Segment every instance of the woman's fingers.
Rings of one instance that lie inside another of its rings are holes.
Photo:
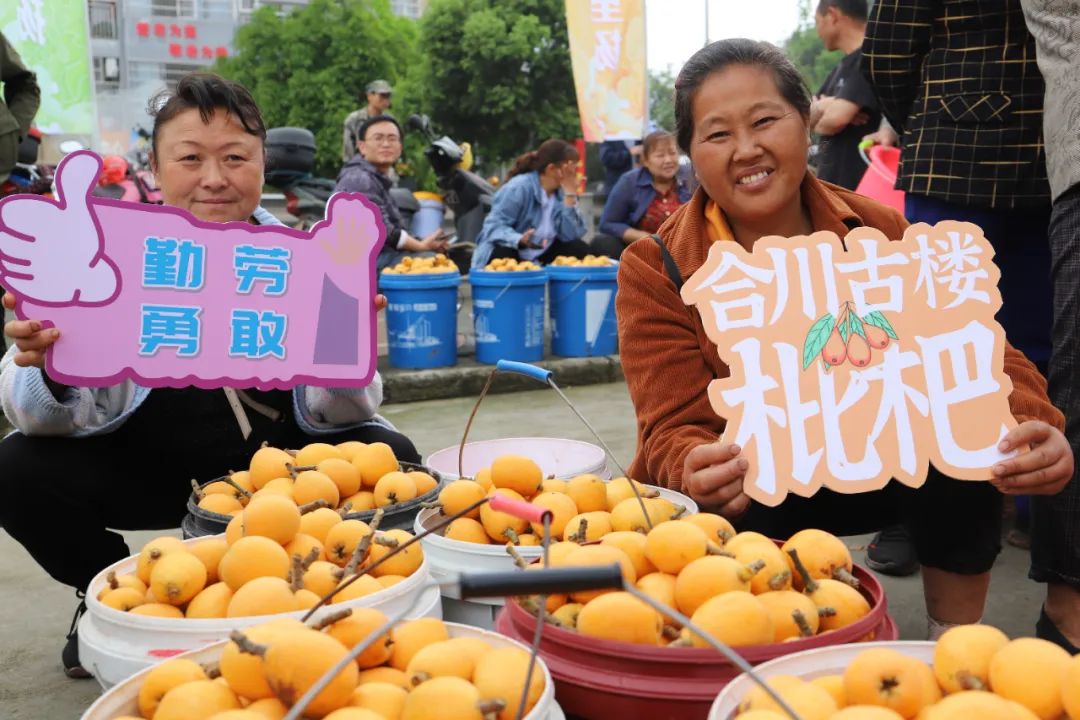
[[[41,351],[20,351],[15,353],[13,357],[13,362],[20,367],[31,367],[44,368],[44,353]]]
[[[724,463],[736,457],[741,453],[741,449],[738,445],[716,442],[702,444],[691,449],[684,461],[684,475],[691,474],[703,468]]]
[[[386,296],[382,294],[376,294],[374,297],[374,302],[375,308],[377,312],[381,312],[387,307],[388,303]]]
[[[16,298],[14,294],[10,292],[5,292],[2,299],[2,303],[4,308],[8,310],[14,310],[16,302]]]
[[[6,335],[13,339],[27,338],[41,331],[42,327],[39,321],[33,320],[22,321],[18,320],[14,320],[5,324],[4,330]]]
[[[688,487],[692,497],[701,504],[713,506],[724,505],[732,501],[742,493],[742,480],[747,469],[747,464],[744,458],[738,458],[722,464],[711,466],[693,473],[684,484]]]
[[[28,336],[15,339],[15,344],[22,352],[43,351],[54,344],[59,337],[59,331],[54,328],[51,328],[46,330],[33,333]]]
[[[1007,452],[1028,445],[1032,445],[1046,441],[1055,429],[1047,423],[1039,421],[1027,421],[1010,430],[999,443],[998,449],[1002,452]]]
[[[1073,464],[1071,458],[1064,457],[1049,467],[1041,467],[1032,471],[1011,476],[1006,479],[994,482],[999,490],[1005,494],[1016,495],[1030,494],[1035,495],[1049,495],[1058,494],[1073,475]]]
[[[717,509],[717,513],[729,519],[736,519],[744,514],[749,509],[751,502],[750,498],[742,492],[736,498]]]

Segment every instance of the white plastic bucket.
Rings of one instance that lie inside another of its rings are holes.
[[[599,446],[586,442],[568,439],[543,437],[509,438],[471,442],[465,445],[462,468],[466,476],[475,476],[476,472],[491,465],[498,456],[510,454],[522,455],[531,459],[539,465],[545,476],[553,475],[560,479],[568,479],[584,474],[595,474],[606,480],[610,478],[605,451]],[[430,454],[423,464],[452,480],[458,478],[458,462],[459,446],[455,445]]]
[[[848,665],[861,653],[873,648],[888,648],[932,665],[936,643],[923,641],[891,641],[887,642],[871,642],[829,646],[787,655],[755,666],[755,673],[764,678],[782,675],[799,677],[808,680],[827,675],[842,674]],[[739,704],[755,683],[745,672],[727,684],[712,705],[707,720],[733,720]]]
[[[113,720],[124,715],[138,716],[137,699],[139,690],[150,668],[146,668],[118,684],[93,703],[82,716],[81,720]],[[565,716],[554,697],[554,683],[547,666],[539,657],[536,668],[544,675],[545,689],[533,710],[523,720],[565,720]],[[497,649],[510,646],[517,647],[527,652],[529,649],[520,643],[497,633],[453,623],[445,623],[451,637],[474,637],[484,639]],[[216,663],[227,641],[223,640],[207,647],[185,653],[183,657],[202,663]]]
[[[515,569],[514,562],[503,545],[484,545],[449,539],[438,533],[434,533],[421,538],[425,559],[429,563],[431,576],[440,583],[452,580],[462,572],[508,572]],[[443,588],[443,613],[447,620],[488,628],[494,627],[495,618],[504,603],[503,598],[479,598],[464,602],[451,588]],[[437,508],[424,509],[418,514],[414,527],[415,535],[424,532],[438,522],[441,516]],[[675,491],[656,487],[661,496],[676,504],[687,508],[687,514],[698,513],[698,507],[692,499]],[[516,549],[527,562],[542,557],[542,548],[538,546],[523,546]]]
[[[118,575],[134,573],[137,560],[134,556],[114,564],[102,571],[92,580],[86,594],[87,611],[80,622],[78,632],[80,661],[105,689],[162,659],[200,648],[227,638],[232,630],[264,622],[270,616],[259,616],[218,619],[177,619],[136,615],[109,608],[97,600],[98,593],[107,585],[106,576],[111,570]],[[390,615],[411,604],[418,593],[425,593],[411,617],[442,617],[438,587],[423,588],[430,579],[430,564],[426,558],[419,569],[400,583],[368,596],[328,606],[331,610],[349,607],[374,607]],[[306,610],[274,616],[302,618]],[[206,538],[196,538],[184,542],[191,544]]]

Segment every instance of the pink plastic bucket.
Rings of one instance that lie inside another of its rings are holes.
[[[876,200],[895,209],[902,214],[904,213],[904,192],[894,188],[896,180],[900,158],[900,152],[899,148],[874,145],[868,150],[869,164],[865,173],[856,190],[858,193]]]

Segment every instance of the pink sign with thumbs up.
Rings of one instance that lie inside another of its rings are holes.
[[[143,386],[253,387],[285,390],[299,384],[359,388],[371,382],[376,366],[375,261],[386,235],[378,210],[361,195],[340,193],[329,199],[326,218],[307,233],[280,226],[202,222],[181,209],[124,202],[91,196],[102,166],[98,155],[83,151],[67,156],[56,171],[57,200],[34,195],[15,195],[0,201],[0,284],[17,297],[16,314],[21,319],[35,319],[62,332],[46,355],[46,372],[55,381],[77,386],[106,386],[128,378]]]

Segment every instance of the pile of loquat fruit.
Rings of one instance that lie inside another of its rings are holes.
[[[424,471],[403,471],[390,446],[384,443],[363,443],[351,441],[336,445],[312,443],[297,451],[289,451],[267,446],[256,451],[251,458],[249,469],[231,473],[225,478],[195,489],[199,507],[206,511],[226,516],[238,516],[251,501],[269,495],[285,497],[306,512],[321,506],[347,514],[373,510],[409,501],[433,491],[437,485],[436,479]]]
[[[984,625],[967,625],[949,629],[935,645],[932,665],[889,648],[871,648],[859,654],[840,674],[818,677],[808,681],[792,676],[775,676],[766,681],[804,720],[1047,720],[1080,719],[1080,656],[1072,657],[1057,645],[1040,639],[1022,638],[1011,640],[998,629]],[[759,687],[755,687],[741,700],[738,720],[788,720],[789,716]]]
[[[605,256],[598,256],[589,254],[583,259],[567,256],[557,256],[551,264],[553,266],[580,267],[582,266],[603,267],[607,267],[615,264],[612,258]]]
[[[452,481],[441,490],[435,504],[444,515],[455,515],[493,493],[527,502],[552,512],[549,560],[551,567],[598,566],[620,563],[626,583],[686,615],[729,646],[747,646],[783,642],[843,628],[868,615],[872,606],[857,587],[851,554],[840,538],[815,528],[799,532],[781,546],[756,532],[737,532],[725,518],[707,512],[685,516],[686,509],[659,495],[657,489],[623,477],[606,482],[594,475],[582,475],[567,481],[544,477],[541,468],[529,458],[505,454],[473,477]],[[548,621],[591,637],[651,645],[707,647],[706,642],[626,592],[588,591],[548,597],[544,610]],[[464,542],[521,546],[540,545],[544,527],[482,505],[453,521],[445,528],[445,538]],[[536,598],[525,598],[521,605],[535,614],[539,611]]]
[[[457,265],[441,252],[431,257],[407,257],[403,259],[396,265],[384,268],[381,274],[404,274],[408,275],[423,274],[460,273]]]
[[[542,269],[540,265],[531,261],[522,261],[512,258],[498,258],[489,262],[484,269],[485,271],[506,272],[511,272],[534,271]]]
[[[454,637],[442,620],[427,618],[398,624],[338,673],[304,710],[304,717],[331,720],[426,720],[449,717],[458,720],[515,720],[523,694],[526,713],[535,706],[545,690],[544,674],[537,665],[524,693],[530,656],[519,647],[494,647],[481,637]],[[388,620],[380,611],[369,608],[355,608],[308,625],[294,619],[278,619],[235,633],[222,651],[217,667],[209,670],[191,659],[177,658],[160,663],[147,673],[138,692],[138,715],[115,720],[262,720],[283,718],[293,705],[357,645],[376,633]]]
[[[375,518],[371,525],[357,519],[346,519],[323,500],[300,507],[286,490],[266,492],[267,482],[238,509],[222,535],[185,542],[173,537],[156,538],[142,547],[134,575],[108,575],[108,586],[97,597],[107,607],[134,614],[176,618],[217,618],[268,615],[310,609],[328,595],[334,604],[369,595],[396,584],[415,572],[423,562],[423,552],[418,542],[387,558],[391,551],[414,538],[405,530],[378,531]],[[264,448],[256,452],[249,478],[258,478],[257,483],[270,476]],[[339,591],[334,591],[343,581],[357,574],[361,576]],[[306,470],[296,478],[298,487],[304,474],[323,474]],[[291,455],[284,454],[276,461],[294,460]]]

